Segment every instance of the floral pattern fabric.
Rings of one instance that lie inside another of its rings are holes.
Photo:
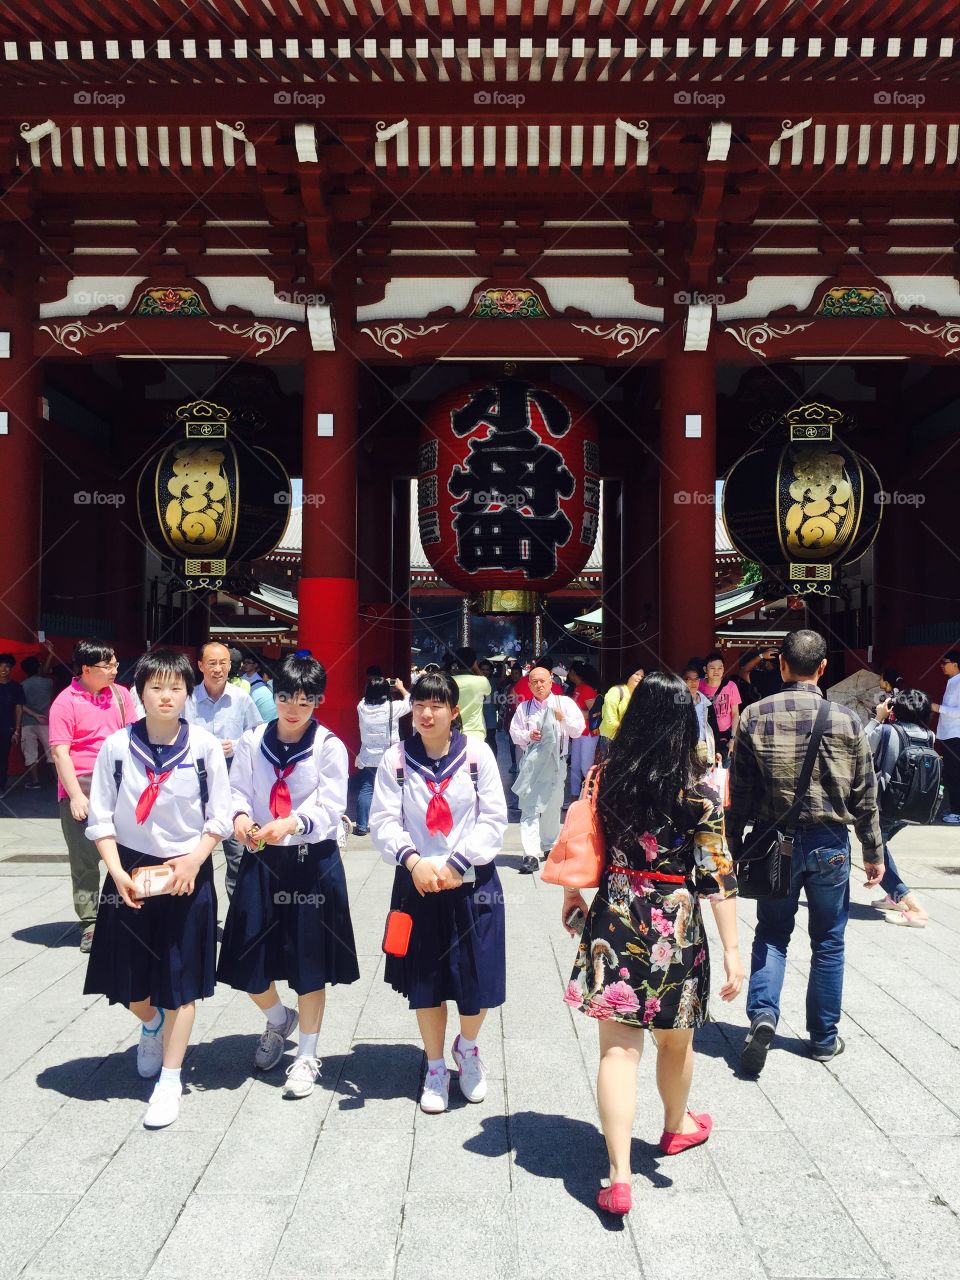
[[[608,862],[591,905],[564,1001],[590,1017],[661,1029],[696,1028],[706,1019],[710,984],[709,958],[705,944],[700,900],[704,897],[722,899],[736,894],[737,886],[724,834],[722,801],[715,788],[700,780],[680,800],[675,816],[658,828],[640,833],[625,832],[612,842],[607,831]],[[684,884],[645,880],[626,874],[628,870],[685,876]]]

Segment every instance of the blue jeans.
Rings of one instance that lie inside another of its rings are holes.
[[[844,963],[844,935],[849,913],[850,842],[847,827],[840,824],[822,824],[799,829],[793,846],[791,891],[785,899],[758,901],[757,926],[752,952],[747,1012],[751,1020],[761,1013],[770,1013],[778,1021],[788,945],[794,927],[801,888],[805,891],[808,908],[808,927],[812,953],[806,1005],[806,1026],[813,1048],[831,1047],[836,1039],[841,1007]]]
[[[887,823],[881,820],[881,833],[883,841],[885,872],[880,882],[880,886],[888,896],[898,903],[910,892],[909,888],[902,880],[896,865],[889,851],[888,843],[906,823]]]
[[[377,772],[376,767],[366,767],[359,770],[361,782],[357,798],[357,827],[363,830],[369,829],[369,817],[373,794],[375,777]]]

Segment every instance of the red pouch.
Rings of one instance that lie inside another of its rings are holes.
[[[391,910],[388,914],[382,944],[382,949],[385,954],[402,957],[407,954],[413,923],[412,916],[401,910]]]

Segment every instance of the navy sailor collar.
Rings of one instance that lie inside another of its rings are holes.
[[[415,772],[434,781],[441,781],[453,775],[466,762],[467,748],[467,738],[461,731],[454,729],[451,733],[450,747],[445,755],[436,759],[429,756],[419,734],[415,734],[405,742],[405,757],[408,767]]]
[[[155,771],[164,771],[176,769],[190,754],[189,729],[188,723],[183,719],[179,719],[179,731],[175,742],[168,746],[164,744],[159,752],[154,749],[161,744],[150,744],[145,718],[134,723],[131,727],[129,742],[130,756],[145,768]]]
[[[298,763],[312,755],[318,724],[315,719],[310,719],[302,736],[297,742],[284,742],[279,739],[276,721],[270,722],[265,729],[260,745],[260,751],[274,768],[282,770]]]

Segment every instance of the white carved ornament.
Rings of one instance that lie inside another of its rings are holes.
[[[590,326],[578,324],[572,326],[578,331],[600,339],[612,341],[625,349],[617,353],[618,359],[635,351],[651,338],[662,331],[656,326],[644,327],[635,327],[620,323],[615,324]]]
[[[960,322],[949,322],[938,325],[934,323],[916,323],[905,321],[900,321],[903,326],[926,336],[940,339],[945,348],[945,355],[950,356],[960,355]]]
[[[292,333],[296,331],[296,326],[274,325],[262,322],[243,327],[237,323],[229,324],[211,320],[213,327],[237,337],[254,339],[259,348],[255,353],[255,358],[271,351],[280,344]]]
[[[371,337],[375,344],[399,358],[404,358],[398,348],[405,341],[418,339],[432,333],[438,332],[445,328],[445,324],[410,326],[402,323],[382,327],[375,326],[362,328],[361,332]]]
[[[765,322],[747,326],[725,325],[725,331],[735,338],[739,343],[754,354],[766,359],[766,353],[762,348],[770,341],[803,331],[811,326],[812,322],[796,325],[787,324],[775,325]]]
[[[94,326],[89,326],[80,321],[74,321],[61,325],[41,325],[39,330],[48,332],[55,342],[72,352],[79,354],[82,338],[96,336],[120,328],[126,322],[122,321],[108,323],[102,322]]]

